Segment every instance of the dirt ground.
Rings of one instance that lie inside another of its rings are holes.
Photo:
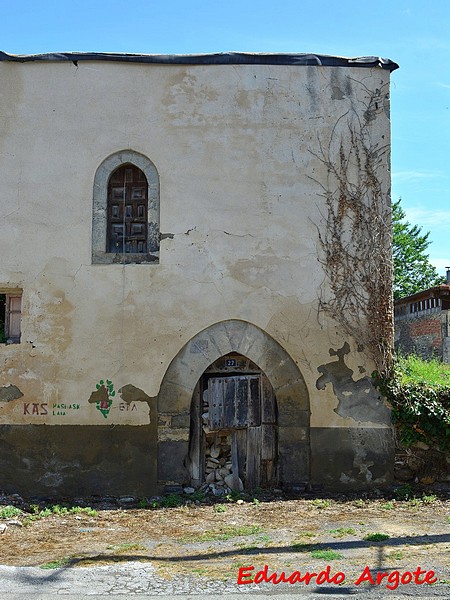
[[[255,571],[267,564],[270,572],[318,570],[330,565],[333,572],[342,571],[349,577],[357,577],[366,566],[375,569],[412,571],[419,567],[434,570],[439,583],[450,584],[450,500],[430,495],[421,500],[357,499],[344,501],[325,499],[273,499],[266,501],[251,499],[236,502],[210,503],[192,502],[179,507],[140,508],[102,510],[90,515],[86,512],[45,515],[30,521],[28,512],[0,520],[7,528],[0,536],[0,565],[56,567],[65,566],[83,566],[133,560],[151,561],[161,576],[169,578],[182,574],[236,581],[240,567],[255,566]]]

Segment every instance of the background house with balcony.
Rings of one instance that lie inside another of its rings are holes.
[[[401,298],[395,301],[394,319],[395,323],[395,349],[405,354],[415,353],[425,359],[436,358],[450,364],[450,270],[447,270],[447,284],[436,286],[406,297]]]

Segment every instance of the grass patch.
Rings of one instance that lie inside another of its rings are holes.
[[[366,535],[363,540],[370,541],[383,541],[388,539],[391,537],[387,534],[381,533],[373,533]]]
[[[9,519],[15,517],[20,516],[24,513],[19,508],[9,505],[6,506],[0,509],[0,519]]]
[[[40,509],[38,505],[35,504],[30,507],[33,514],[29,514],[22,524],[28,525],[32,522],[53,515],[61,516],[74,514],[77,515],[84,515],[94,517],[99,514],[96,510],[89,507],[82,507],[76,506],[70,507],[62,505],[50,505],[42,509]]]
[[[331,506],[331,502],[330,500],[322,499],[315,499],[311,501],[311,504],[315,507],[319,509],[323,509],[327,508]]]
[[[365,505],[365,501],[363,499],[359,498],[360,499],[356,499],[353,503],[354,505],[355,506],[359,508],[363,508]]]
[[[244,494],[243,494],[239,492],[232,491],[226,495],[225,498],[230,502],[236,502],[239,500],[244,500],[245,498]]]
[[[416,497],[412,488],[409,484],[405,484],[395,490],[394,495],[396,500],[407,501],[410,506],[416,508],[423,504],[432,504],[436,502],[439,498],[434,494],[427,494],[423,493],[421,497]],[[391,502],[390,504],[395,504]]]
[[[384,510],[391,510],[395,508],[395,505],[393,501],[389,501],[381,505],[381,508]]]
[[[422,502],[425,504],[432,504],[437,501],[437,496],[433,494],[425,495],[425,493],[422,497]]]
[[[415,355],[403,356],[399,355],[397,361],[401,375],[401,383],[408,384],[425,383],[429,385],[441,385],[446,386],[450,385],[450,366],[435,359],[426,360],[426,361]]]
[[[299,539],[300,538],[312,538],[317,536],[317,533],[310,531],[305,531],[298,534]]]
[[[237,547],[242,550],[257,550],[262,547],[266,547],[271,544],[272,541],[269,535],[265,534],[262,534],[257,536],[253,543],[241,542],[236,544]]]
[[[355,536],[357,531],[353,528],[344,528],[342,527],[337,529],[331,530],[330,531],[334,538],[341,538],[348,535]]]
[[[423,360],[416,356],[411,355],[407,357],[399,356],[394,362],[392,371],[389,379],[379,379],[376,384],[391,406],[392,410],[392,419],[397,431],[397,438],[403,446],[408,447],[420,442],[433,446],[437,446],[443,451],[450,451],[450,439],[448,435],[448,430],[450,423],[450,365],[434,360]]]
[[[190,494],[186,494],[185,499],[185,501],[198,502],[202,502],[206,500],[207,496],[205,492],[200,490],[196,490],[194,493]]]
[[[79,515],[82,514],[88,516],[94,517],[98,515],[98,511],[89,507],[84,507],[74,506],[76,507],[71,507],[68,512],[70,514],[75,514]]]
[[[411,487],[409,484],[405,484],[395,490],[394,495],[395,499],[401,501],[406,501],[412,499],[414,495]]]
[[[191,571],[194,575],[201,577],[208,576],[209,572],[209,569],[206,567],[199,567],[197,568],[192,568]]]
[[[162,499],[160,503],[162,507],[167,508],[172,508],[179,507],[183,502],[183,501],[180,495],[176,494],[170,494],[162,498]]]
[[[147,548],[141,544],[135,543],[125,543],[118,546],[108,546],[107,549],[112,551],[116,554],[121,554],[140,551],[147,551]]]
[[[70,557],[66,557],[64,558],[51,561],[38,566],[42,569],[56,569],[61,568],[68,565],[70,561]]]
[[[332,560],[343,559],[344,557],[345,556],[331,549],[324,549],[322,550],[313,550],[311,551],[311,555],[312,557],[317,559]]]
[[[224,513],[227,511],[227,507],[223,504],[218,504],[214,506],[214,512],[219,513]]]
[[[394,559],[398,560],[402,560],[405,556],[405,555],[404,551],[400,550],[396,550],[388,553],[388,557]]]
[[[224,526],[216,530],[208,531],[198,534],[193,534],[182,537],[180,541],[186,543],[212,541],[226,541],[235,537],[249,536],[263,532],[263,529],[257,525],[245,525],[241,526]]]

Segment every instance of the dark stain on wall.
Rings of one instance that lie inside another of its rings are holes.
[[[92,392],[90,397],[89,398],[88,402],[90,403],[103,402],[108,402],[109,398],[108,394],[108,390],[103,386],[102,386],[94,392]]]
[[[332,428],[311,428],[312,483],[319,484],[328,489],[358,489],[389,485],[393,480],[394,450],[394,442],[392,430],[388,427],[366,428],[355,428],[336,427]],[[336,457],[336,448],[339,448],[339,455]]]
[[[156,398],[149,397],[142,389],[138,388],[131,384],[127,384],[118,390],[121,395],[121,397],[125,403],[130,404],[134,402],[145,402],[149,404],[149,406],[152,401],[156,402]]]
[[[345,342],[342,348],[335,350],[331,348],[329,352],[330,356],[337,356],[339,360],[322,365],[318,369],[321,375],[316,382],[317,389],[322,390],[330,383],[339,402],[334,412],[344,418],[351,418],[357,422],[369,422],[390,425],[390,412],[375,388],[370,377],[364,377],[355,381],[353,377],[353,370],[346,365],[344,358],[350,351],[349,343]]]
[[[18,493],[25,496],[59,497],[64,496],[73,497],[86,495],[124,495],[143,496],[157,493],[156,452],[156,426],[152,424],[143,426],[127,426],[123,425],[105,426],[70,425],[58,426],[34,425],[0,425],[0,463],[2,467],[1,488],[8,493]]]
[[[8,402],[20,398],[24,395],[17,386],[11,384],[7,386],[0,386],[0,402]]]

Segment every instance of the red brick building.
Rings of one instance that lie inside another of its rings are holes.
[[[447,284],[434,287],[407,297],[395,301],[395,349],[407,354],[415,353],[423,358],[436,358],[450,364],[450,325],[449,321],[450,309],[450,271],[447,271]]]

